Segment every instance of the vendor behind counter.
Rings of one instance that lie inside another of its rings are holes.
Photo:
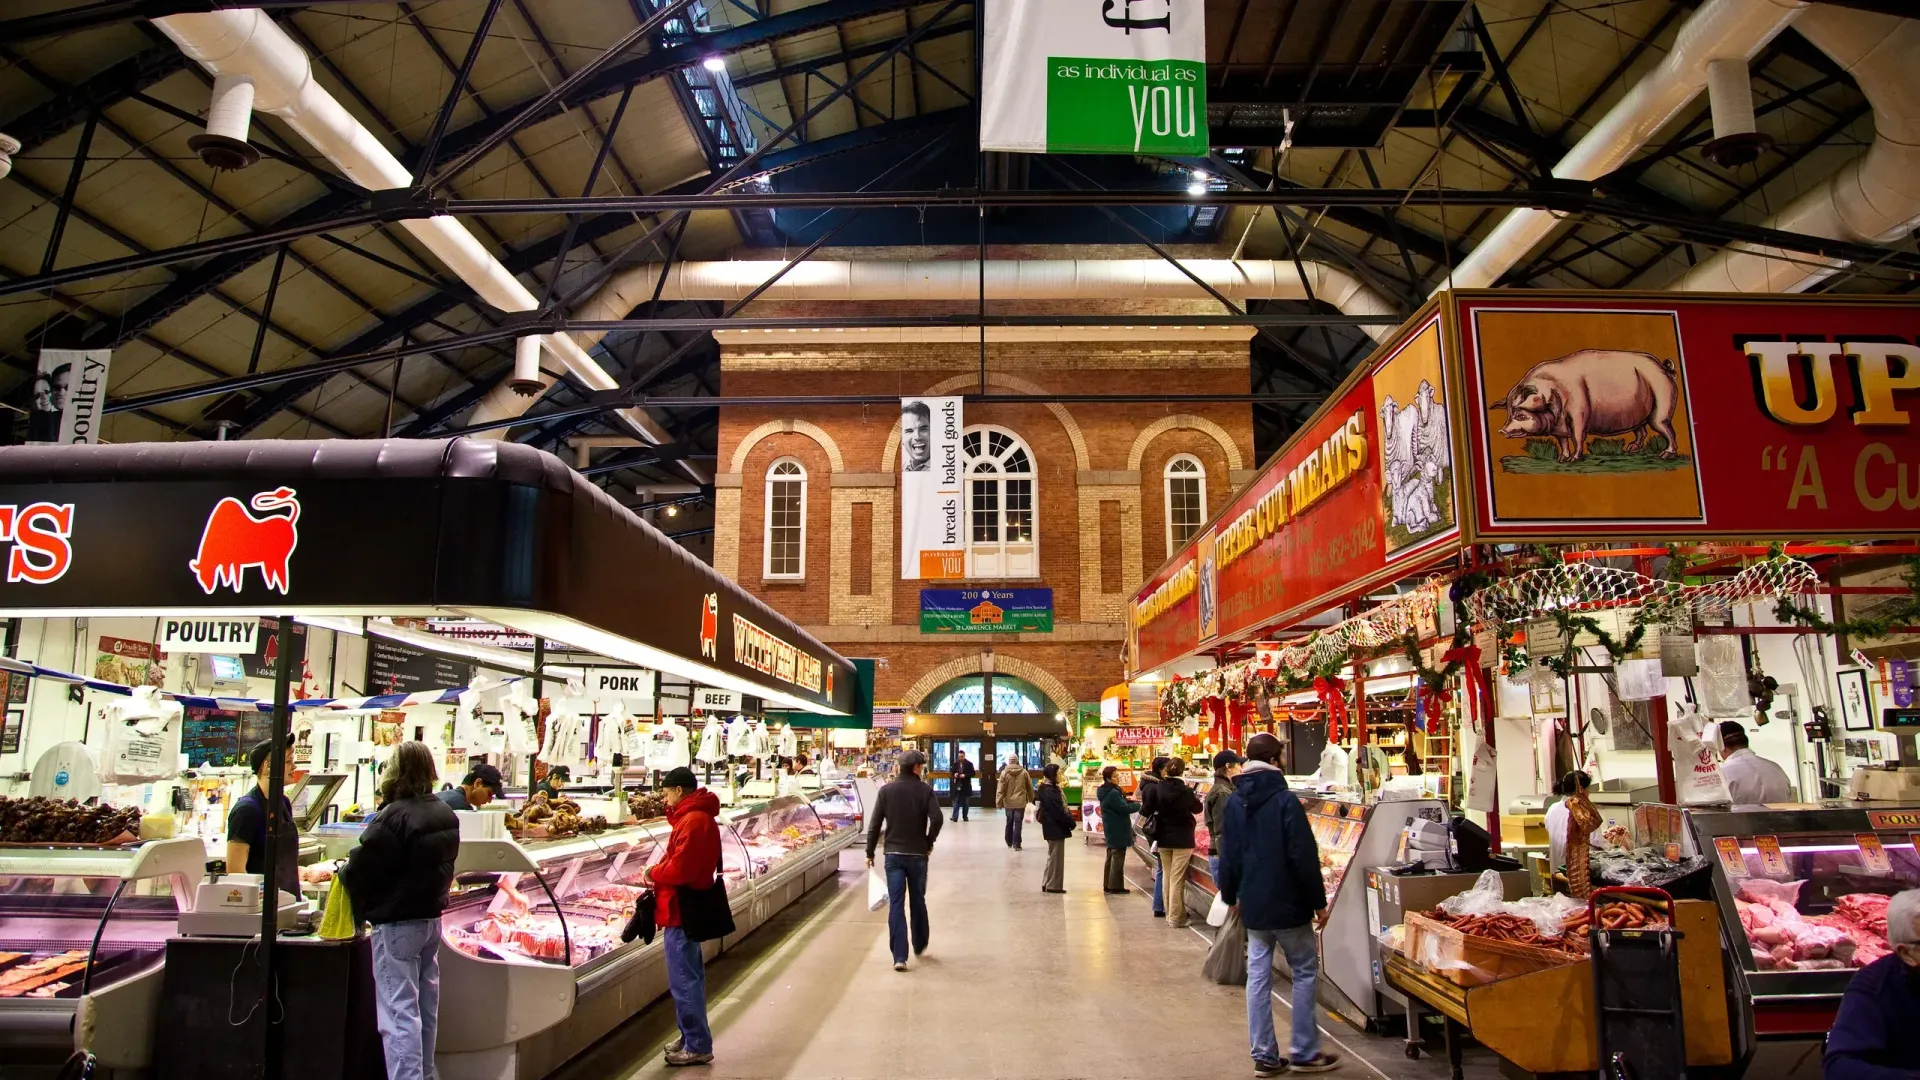
[[[256,777],[256,786],[234,803],[227,821],[226,865],[229,872],[264,875],[266,871],[266,844],[268,817],[267,791],[272,742],[261,742],[250,751],[249,763]],[[299,834],[294,823],[291,803],[284,793],[280,796],[279,823],[275,848],[276,878],[279,887],[293,891],[298,890]],[[283,776],[291,775],[293,767],[293,747],[287,746],[283,763]]]

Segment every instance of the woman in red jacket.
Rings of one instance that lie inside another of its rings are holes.
[[[711,887],[720,859],[720,837],[715,818],[721,805],[716,795],[699,786],[691,769],[682,766],[666,773],[660,790],[667,805],[671,833],[665,855],[645,872],[644,880],[654,888],[657,897],[656,924],[661,928],[671,995],[675,1004],[679,1037],[666,1047],[665,1062],[672,1067],[712,1063],[712,1036],[707,1018],[704,982],[704,962],[700,943],[689,938],[683,930],[677,894],[680,887],[700,889]]]

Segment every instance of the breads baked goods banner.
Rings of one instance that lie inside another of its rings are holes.
[[[966,576],[962,497],[964,482],[961,442],[964,422],[960,396],[902,398],[900,451],[901,471],[901,572],[904,579],[958,580]]]
[[[1134,153],[1205,156],[1208,150],[1204,10],[1202,0],[996,0],[985,7],[981,133],[981,149],[1037,153]]]

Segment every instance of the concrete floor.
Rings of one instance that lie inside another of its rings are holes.
[[[1199,975],[1208,943],[1202,921],[1183,931],[1152,917],[1145,892],[1108,896],[1099,889],[1103,849],[1086,846],[1078,834],[1067,842],[1067,896],[1042,894],[1038,885],[1046,851],[1031,822],[1024,852],[1004,848],[1000,815],[986,810],[969,822],[946,825],[929,874],[930,948],[907,974],[891,970],[885,910],[867,911],[863,857],[857,848],[843,853],[842,872],[762,928],[708,969],[710,1019],[716,1035],[716,1061],[709,1069],[673,1070],[661,1064],[661,1046],[674,1035],[672,1008],[663,998],[555,1074],[557,1080],[603,1080],[670,1075],[757,1080],[860,1080],[972,1078],[1116,1080],[1252,1076],[1245,1024],[1244,988],[1215,986]],[[1440,1080],[1448,1075],[1443,1060],[1404,1058],[1401,1040],[1369,1037],[1322,1013],[1326,1049],[1344,1058],[1337,1075],[1393,1080]],[[1285,979],[1276,978],[1276,1023],[1284,1041],[1290,1020]],[[1495,1076],[1488,1056],[1470,1054],[1469,1077]],[[1128,868],[1136,890],[1151,883],[1144,863]]]

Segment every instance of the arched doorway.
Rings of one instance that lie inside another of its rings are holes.
[[[947,679],[922,696],[919,710],[908,719],[906,732],[928,756],[927,775],[943,805],[952,805],[952,773],[962,751],[976,769],[971,805],[984,809],[997,806],[996,790],[999,774],[1008,758],[1015,758],[1036,775],[1045,764],[1053,743],[1067,728],[1059,718],[1060,706],[1039,686],[1023,678],[1002,673],[975,672]]]

